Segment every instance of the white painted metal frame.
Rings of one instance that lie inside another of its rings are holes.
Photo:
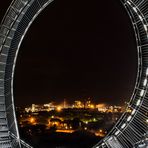
[[[20,148],[26,147],[30,148],[30,146],[20,139],[15,112],[15,107],[13,95],[13,81],[16,62],[19,49],[24,37],[30,26],[41,11],[49,4],[54,0],[13,0],[4,18],[0,27],[0,147],[5,148]],[[147,138],[148,130],[148,67],[148,0],[121,0],[128,14],[131,19],[135,33],[137,43],[138,61],[138,66],[137,79],[134,91],[128,106],[127,109],[129,108],[133,111],[130,113],[126,111],[119,120],[114,127],[106,137],[96,145],[92,148],[121,148],[144,147],[148,147],[148,136]]]

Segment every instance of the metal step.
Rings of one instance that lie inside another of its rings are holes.
[[[3,140],[3,138],[7,138],[5,139],[9,138],[9,134],[8,131],[0,131],[0,140]]]
[[[7,125],[0,125],[0,131],[4,132],[2,131],[8,131],[8,129]]]
[[[4,99],[0,99],[0,105],[5,105],[5,100]]]
[[[12,148],[11,143],[11,141],[9,140],[3,140],[5,141],[0,141],[0,148]]]
[[[0,111],[5,111],[5,105],[4,104],[0,104]]]
[[[6,118],[6,112],[5,111],[1,111],[0,114],[0,119]]]
[[[6,118],[1,118],[0,121],[0,126],[5,125],[7,125],[7,121]]]

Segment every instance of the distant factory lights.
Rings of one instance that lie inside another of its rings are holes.
[[[94,109],[100,112],[112,112],[110,113],[115,112],[113,113],[118,112],[122,112],[124,111],[123,107],[114,105],[115,106],[110,106],[106,104],[101,103],[99,104],[92,103],[92,102],[89,98],[87,101],[83,101],[83,102],[79,100],[74,101],[73,103],[69,104],[64,100],[64,102],[60,104],[54,103],[56,102],[51,102],[47,104],[33,104],[29,107],[26,107],[25,110],[27,112],[35,112],[46,111],[48,112],[54,110],[59,112],[63,110],[63,109],[67,109],[69,108],[74,109],[72,108],[77,109],[87,109],[94,110]]]

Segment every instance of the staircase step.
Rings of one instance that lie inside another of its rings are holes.
[[[12,148],[11,143],[11,141],[9,140],[2,140],[4,141],[0,141],[0,148]]]
[[[8,129],[7,125],[0,125],[0,131],[8,131]]]
[[[0,121],[0,126],[3,125],[7,125],[7,123],[6,118],[1,118]]]
[[[8,138],[9,136],[9,135],[8,131],[0,131],[0,140],[2,140],[4,138]]]

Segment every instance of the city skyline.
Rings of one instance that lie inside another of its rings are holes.
[[[112,106],[116,105],[114,106],[120,106],[118,105],[126,107],[128,103],[129,100],[128,99],[121,103],[110,103],[106,101],[103,100],[107,100],[107,98],[103,98],[95,99],[91,97],[89,97],[84,99],[82,98],[78,98],[74,99],[76,98],[66,99],[67,98],[60,99],[58,98],[54,100],[55,99],[49,98],[48,99],[48,100],[40,102],[41,103],[33,102],[29,104],[21,105],[16,104],[18,105],[15,106],[19,107],[23,107],[27,106],[25,107],[32,105],[32,104],[41,105],[45,104],[52,103],[56,105],[61,104],[65,103],[64,102],[69,105],[74,103],[75,101],[79,101],[83,103],[87,102],[89,101],[94,103],[92,104],[104,104],[106,106]]]
[[[88,100],[84,102],[83,102],[79,100],[75,100],[75,101],[71,103],[67,102],[64,99],[64,101],[60,103],[54,102],[49,102],[45,104],[46,103],[42,104],[31,104],[30,106],[24,107],[26,112],[39,112],[46,111],[48,112],[53,110],[58,111],[62,111],[64,109],[85,109],[83,110],[88,109],[94,110],[96,109],[100,112],[124,112],[126,108],[126,104],[122,105],[119,106],[114,104],[115,105],[110,105],[102,103],[95,103],[91,101],[93,100]],[[128,108],[127,111],[128,113]],[[22,108],[21,106],[20,108]]]

